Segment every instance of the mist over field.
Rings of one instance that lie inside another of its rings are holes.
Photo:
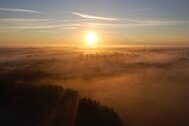
[[[59,85],[65,88],[70,88],[78,91],[81,97],[89,97],[109,106],[114,108],[126,126],[185,126],[189,125],[189,76],[189,48],[154,48],[150,47],[142,48],[93,48],[89,49],[85,48],[70,48],[43,47],[39,48],[0,48],[0,73],[1,79],[7,78],[14,83],[23,83],[25,82],[37,85],[49,84],[53,84]]]

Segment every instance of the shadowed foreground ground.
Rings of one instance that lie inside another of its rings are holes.
[[[37,86],[26,84],[11,84],[7,83],[5,84],[0,84],[0,125],[5,126],[13,126],[17,125],[22,126],[98,126],[122,126],[122,122],[113,109],[109,109],[108,107],[100,105],[98,102],[90,100],[85,98],[79,100],[79,96],[77,92],[73,90],[69,89],[64,89],[58,86]]]

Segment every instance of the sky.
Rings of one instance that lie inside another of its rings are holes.
[[[98,36],[100,44],[110,45],[113,44],[147,44],[178,45],[189,45],[189,1],[187,0],[0,0],[0,45],[9,44],[15,45],[20,44],[74,44],[72,45],[82,44],[84,39],[85,34],[89,31],[95,31]]]

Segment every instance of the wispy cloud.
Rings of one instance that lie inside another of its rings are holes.
[[[0,29],[10,29],[27,30],[44,29],[73,29],[73,27],[76,28],[74,27],[78,27],[82,24],[81,23],[71,22],[71,20],[67,21],[69,20],[59,20],[53,19],[55,20],[51,19],[37,19],[33,18],[29,19],[25,18],[0,18]]]
[[[69,20],[61,19],[46,19],[41,18],[37,19],[33,18],[29,19],[25,18],[0,18],[0,29],[1,31],[10,30],[14,30],[22,31],[20,30],[34,31],[38,30],[49,31],[53,30],[56,31],[69,30],[79,29],[84,27],[89,28],[94,27],[100,29],[110,29],[114,28],[118,29],[131,28],[142,27],[165,26],[178,25],[189,24],[189,20],[176,20],[170,19],[172,20],[153,19],[145,20],[133,19],[119,18],[119,20],[118,21],[110,20],[107,21],[103,19],[104,20],[99,20],[98,22],[94,22],[94,19],[89,18],[77,19],[67,19]]]
[[[73,14],[81,17],[87,19],[93,19],[105,21],[117,21],[115,22],[111,22],[113,23],[108,22],[100,23],[102,22],[98,23],[90,23],[86,24],[89,26],[93,26],[110,27],[115,27],[124,28],[126,26],[136,27],[137,26],[141,27],[142,26],[165,26],[178,25],[189,24],[189,20],[173,20],[151,19],[142,20],[136,19],[119,18],[100,17],[92,15],[89,15],[81,13],[75,12],[70,12]],[[143,8],[135,10],[136,11],[147,11],[151,9],[152,8]]]
[[[142,20],[144,21],[139,21],[141,22],[137,25],[150,26],[165,26],[178,25],[189,24],[189,20]]]
[[[87,27],[91,27],[95,26],[93,27],[104,28],[119,28],[119,29],[130,27],[149,27],[153,26],[151,27],[156,26],[174,26],[187,24],[187,25],[189,24],[189,20],[138,20],[128,21],[128,19],[126,19],[126,21],[122,19],[122,21],[113,23],[100,22],[96,23],[86,23],[82,24],[85,25]]]
[[[0,11],[4,11],[15,12],[19,12],[32,13],[41,13],[41,12],[33,10],[25,9],[11,8],[0,8]]]
[[[51,19],[35,19],[29,18],[31,19],[25,18],[0,18],[0,21],[9,22],[37,22],[48,21]]]
[[[117,21],[120,20],[116,18],[102,17],[94,16],[80,13],[76,12],[70,12],[73,14],[79,16],[83,18],[91,19],[102,20],[113,21]]]
[[[60,29],[67,30],[73,30],[78,28],[76,27],[63,27]]]
[[[70,28],[71,26],[71,28],[79,26],[81,24],[59,24],[55,25],[38,25],[24,26],[19,26],[11,27],[7,27],[5,28],[12,29],[26,30],[30,30],[29,29],[31,30],[38,29],[45,29],[60,28]]]

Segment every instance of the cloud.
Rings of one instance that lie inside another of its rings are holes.
[[[70,26],[73,30],[73,27],[76,27],[80,25],[81,24],[58,24],[56,25],[38,25],[24,26],[9,27],[7,27],[5,28],[12,29],[26,30],[30,30],[29,29],[31,30],[38,29],[45,29],[60,28],[70,28]]]
[[[138,20],[134,19],[120,18],[115,18],[101,17],[90,15],[85,14],[76,12],[70,12],[73,14],[79,16],[83,18],[90,19],[102,20],[107,21],[118,21],[115,23],[116,22],[112,23],[88,23],[88,25],[98,26],[111,27],[109,26],[116,27],[124,28],[124,26],[132,26],[130,27],[137,26],[167,26],[176,25],[189,24],[189,20],[163,20],[159,19],[161,20],[154,19],[142,20],[136,19]],[[134,10],[137,11],[146,11],[152,9],[150,8],[141,8],[143,9]]]
[[[40,13],[42,12],[31,10],[26,9],[22,9],[10,8],[0,8],[0,11],[6,11],[15,12],[19,12],[32,13]]]
[[[60,29],[67,30],[73,30],[78,28],[76,27],[63,27]]]
[[[58,30],[56,31],[63,30],[72,30],[77,29],[81,27],[85,27],[88,28],[94,27],[100,29],[104,29],[106,30],[114,28],[119,29],[131,28],[142,27],[161,26],[181,25],[185,24],[189,24],[189,20],[159,20],[155,19],[147,20],[141,20],[121,18],[120,17],[118,21],[111,20],[107,22],[104,18],[99,20],[98,22],[92,22],[95,20],[90,18],[73,19],[69,19],[65,20],[61,19],[51,19],[41,18],[37,19],[33,18],[0,18],[0,29],[2,32],[8,30],[19,30],[17,31],[24,30],[43,30],[50,30],[48,29],[54,30]]]
[[[83,18],[91,19],[102,20],[113,21],[117,21],[120,19],[106,17],[99,17],[85,14],[74,12],[70,12],[73,14],[79,16]]]
[[[152,20],[140,20],[124,19],[120,19],[120,21],[119,22],[115,22],[111,23],[110,22],[106,23],[107,22],[90,23],[83,23],[83,25],[87,27],[91,27],[95,26],[93,27],[104,28],[102,29],[107,28],[117,28],[122,29],[130,27],[130,28],[134,27],[132,28],[141,27],[146,27],[163,26],[175,26],[182,25],[186,24],[187,25],[189,24],[189,20],[154,20],[156,19]]]
[[[148,26],[165,26],[178,25],[189,24],[189,20],[142,20],[144,21],[140,21],[142,22],[137,25]]]
[[[70,22],[73,20],[60,20],[52,19],[48,19],[44,18],[46,19],[40,18],[41,19],[33,18],[27,18],[29,19],[25,18],[0,18],[0,29],[12,29],[23,30],[27,30],[44,29],[74,29],[75,27],[79,27],[81,24],[82,23]]]
[[[7,22],[39,22],[48,21],[51,19],[35,19],[29,18],[31,19],[25,18],[0,18],[0,21]]]

